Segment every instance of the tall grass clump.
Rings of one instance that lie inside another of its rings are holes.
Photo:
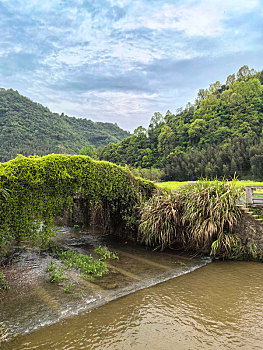
[[[182,239],[184,243],[191,249],[198,251],[208,251],[215,240],[219,243],[214,247],[213,254],[228,255],[233,247],[238,244],[237,240],[233,234],[235,226],[241,213],[239,208],[236,204],[242,193],[242,188],[237,188],[234,181],[218,180],[210,181],[203,180],[186,186],[179,189],[177,194],[181,201],[183,208],[181,222],[184,229]]]
[[[176,243],[189,250],[206,253],[212,248],[212,255],[228,256],[240,243],[234,234],[234,229],[240,215],[240,210],[236,204],[242,193],[242,189],[235,186],[235,181],[213,181],[201,180],[181,187],[172,194],[165,193],[154,197],[147,202],[141,210],[141,222],[139,227],[141,240],[148,245],[158,245],[163,249]]]
[[[147,244],[147,245],[161,247],[162,249],[175,243],[176,238],[180,225],[180,217],[179,210],[180,206],[175,195],[164,192],[159,192],[141,206],[141,219],[139,227],[139,234],[141,241]]]

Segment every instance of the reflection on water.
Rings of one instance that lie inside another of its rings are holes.
[[[143,290],[125,296],[84,314],[74,317],[24,336],[19,336],[9,343],[3,345],[3,350],[19,350],[48,349],[52,350],[111,349],[149,349],[153,350],[178,349],[263,349],[263,309],[262,304],[263,276],[263,264],[242,262],[215,262],[195,271]]]

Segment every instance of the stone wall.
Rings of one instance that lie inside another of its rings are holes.
[[[251,245],[251,244],[255,244],[257,246],[257,250],[258,256],[263,256],[263,223],[262,219],[258,219],[254,216],[251,215],[246,209],[242,209],[242,215],[237,226],[236,231],[238,235],[249,250]]]

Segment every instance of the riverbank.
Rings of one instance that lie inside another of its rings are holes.
[[[61,283],[57,284],[50,283],[46,268],[53,258],[46,253],[38,251],[34,252],[32,250],[16,257],[11,265],[7,266],[4,272],[9,283],[10,289],[2,295],[0,318],[4,322],[4,326],[9,332],[11,338],[16,334],[24,334],[60,321],[67,318],[90,310],[122,296],[189,272],[207,264],[211,259],[199,258],[193,258],[183,255],[179,255],[172,251],[164,253],[160,252],[154,252],[141,246],[128,244],[117,239],[115,240],[110,236],[87,231],[77,231],[72,228],[61,228],[57,235],[63,242],[63,246],[67,249],[73,249],[83,254],[90,254],[96,246],[107,246],[118,254],[120,261],[112,260],[108,262],[109,273],[89,281],[83,279],[72,269],[69,273],[72,281],[76,286],[69,291],[65,290],[65,284]]]

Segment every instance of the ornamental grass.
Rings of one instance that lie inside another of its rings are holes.
[[[213,181],[201,180],[196,182],[179,188],[176,192],[164,195],[163,197],[159,194],[148,201],[141,209],[141,221],[139,227],[141,241],[149,245],[158,245],[163,249],[168,246],[173,246],[176,242],[184,247],[184,249],[200,252],[206,252],[210,251],[212,243],[218,241],[213,247],[212,254],[219,254],[226,257],[232,249],[238,244],[238,241],[233,233],[236,224],[240,215],[240,209],[236,204],[242,193],[242,188],[237,188],[234,181]]]
[[[180,206],[176,199],[170,194],[158,192],[158,193],[151,198],[151,199],[144,203],[141,209],[141,220],[139,226],[139,233],[141,241],[144,242],[148,245],[160,247],[163,249],[168,246],[174,244],[177,236],[180,225]]]

